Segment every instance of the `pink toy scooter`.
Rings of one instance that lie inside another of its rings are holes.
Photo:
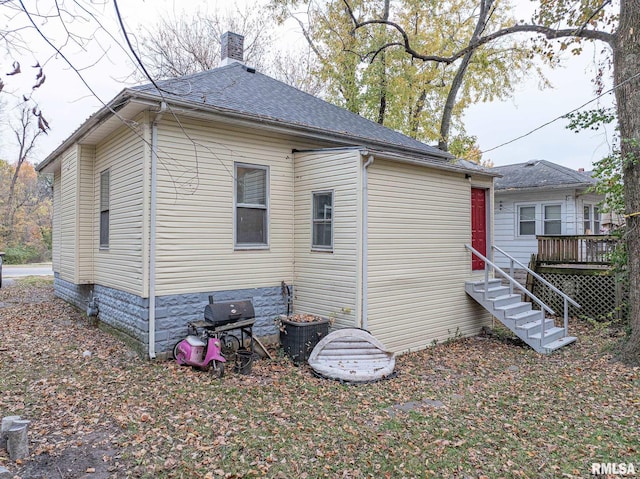
[[[204,370],[209,369],[212,374],[217,378],[221,378],[224,373],[224,364],[226,360],[221,352],[221,341],[216,337],[208,334],[206,330],[200,336],[190,335],[176,344],[173,350],[174,359],[181,365],[187,365]]]

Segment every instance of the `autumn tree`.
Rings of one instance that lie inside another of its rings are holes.
[[[0,160],[0,211],[7,220],[3,220],[0,232],[0,250],[7,252],[7,261],[20,262],[49,260],[51,253],[52,209],[52,192],[49,178],[38,176],[32,163],[25,160],[18,171],[15,164],[10,164],[5,160]],[[7,202],[9,186],[13,184],[13,200],[10,206]]]
[[[33,165],[35,150],[38,140],[45,132],[38,126],[38,117],[29,106],[28,102],[23,101],[22,105],[13,110],[17,112],[16,118],[9,120],[11,135],[5,135],[4,147],[7,151],[14,152],[15,157],[14,162],[0,161],[0,214],[2,218],[2,226],[0,230],[0,247],[6,250],[30,248],[31,253],[26,255],[26,259],[43,259],[48,256],[51,245],[50,239],[51,231],[51,189],[46,178],[38,178]]]
[[[20,174],[23,165],[33,153],[38,139],[45,131],[35,126],[36,118],[28,105],[24,104],[19,110],[18,118],[11,126],[15,141],[13,145],[16,149],[16,160],[14,164],[14,171],[10,181],[7,193],[5,206],[4,217],[5,225],[12,226],[14,217],[16,210],[16,188]]]
[[[479,101],[489,101],[508,97],[517,83],[525,76],[539,71],[526,40],[511,38],[500,41],[450,64],[424,61],[407,54],[401,46],[401,37],[388,25],[396,25],[414,47],[422,51],[457,52],[483,33],[492,32],[515,22],[509,5],[500,3],[478,7],[477,0],[457,0],[450,2],[424,2],[413,0],[394,2],[387,0],[355,0],[348,2],[341,0],[273,0],[271,4],[281,21],[287,18],[297,20],[306,40],[316,54],[320,65],[318,73],[328,86],[328,99],[354,112],[423,141],[433,142],[448,136],[453,125],[458,145],[474,143],[465,133],[461,117],[468,106]]]

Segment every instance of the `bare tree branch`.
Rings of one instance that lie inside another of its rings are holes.
[[[521,24],[501,29],[473,41],[466,47],[449,56],[422,54],[412,47],[409,37],[404,28],[395,22],[388,20],[374,19],[361,22],[356,17],[348,1],[342,0],[350,16],[356,30],[372,25],[385,25],[395,30],[402,38],[402,42],[390,42],[382,46],[377,50],[376,55],[388,48],[401,45],[408,54],[418,60],[450,64],[483,45],[502,37],[517,33],[533,33],[545,36],[548,39],[555,39],[573,37],[604,41],[612,46],[615,38],[614,34],[595,30],[588,30],[582,27],[578,29],[573,28],[561,29],[555,29],[541,25]]]

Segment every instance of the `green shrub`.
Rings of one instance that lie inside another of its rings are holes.
[[[4,259],[4,263],[9,264],[22,264],[35,262],[39,262],[43,260],[41,252],[36,248],[32,246],[27,246],[20,245],[16,246],[6,247]]]

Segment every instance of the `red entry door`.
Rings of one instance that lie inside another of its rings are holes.
[[[486,257],[487,245],[487,223],[486,200],[485,189],[471,188],[471,205],[472,247],[478,251]],[[472,257],[472,270],[483,270],[485,266],[484,261],[474,255]]]

